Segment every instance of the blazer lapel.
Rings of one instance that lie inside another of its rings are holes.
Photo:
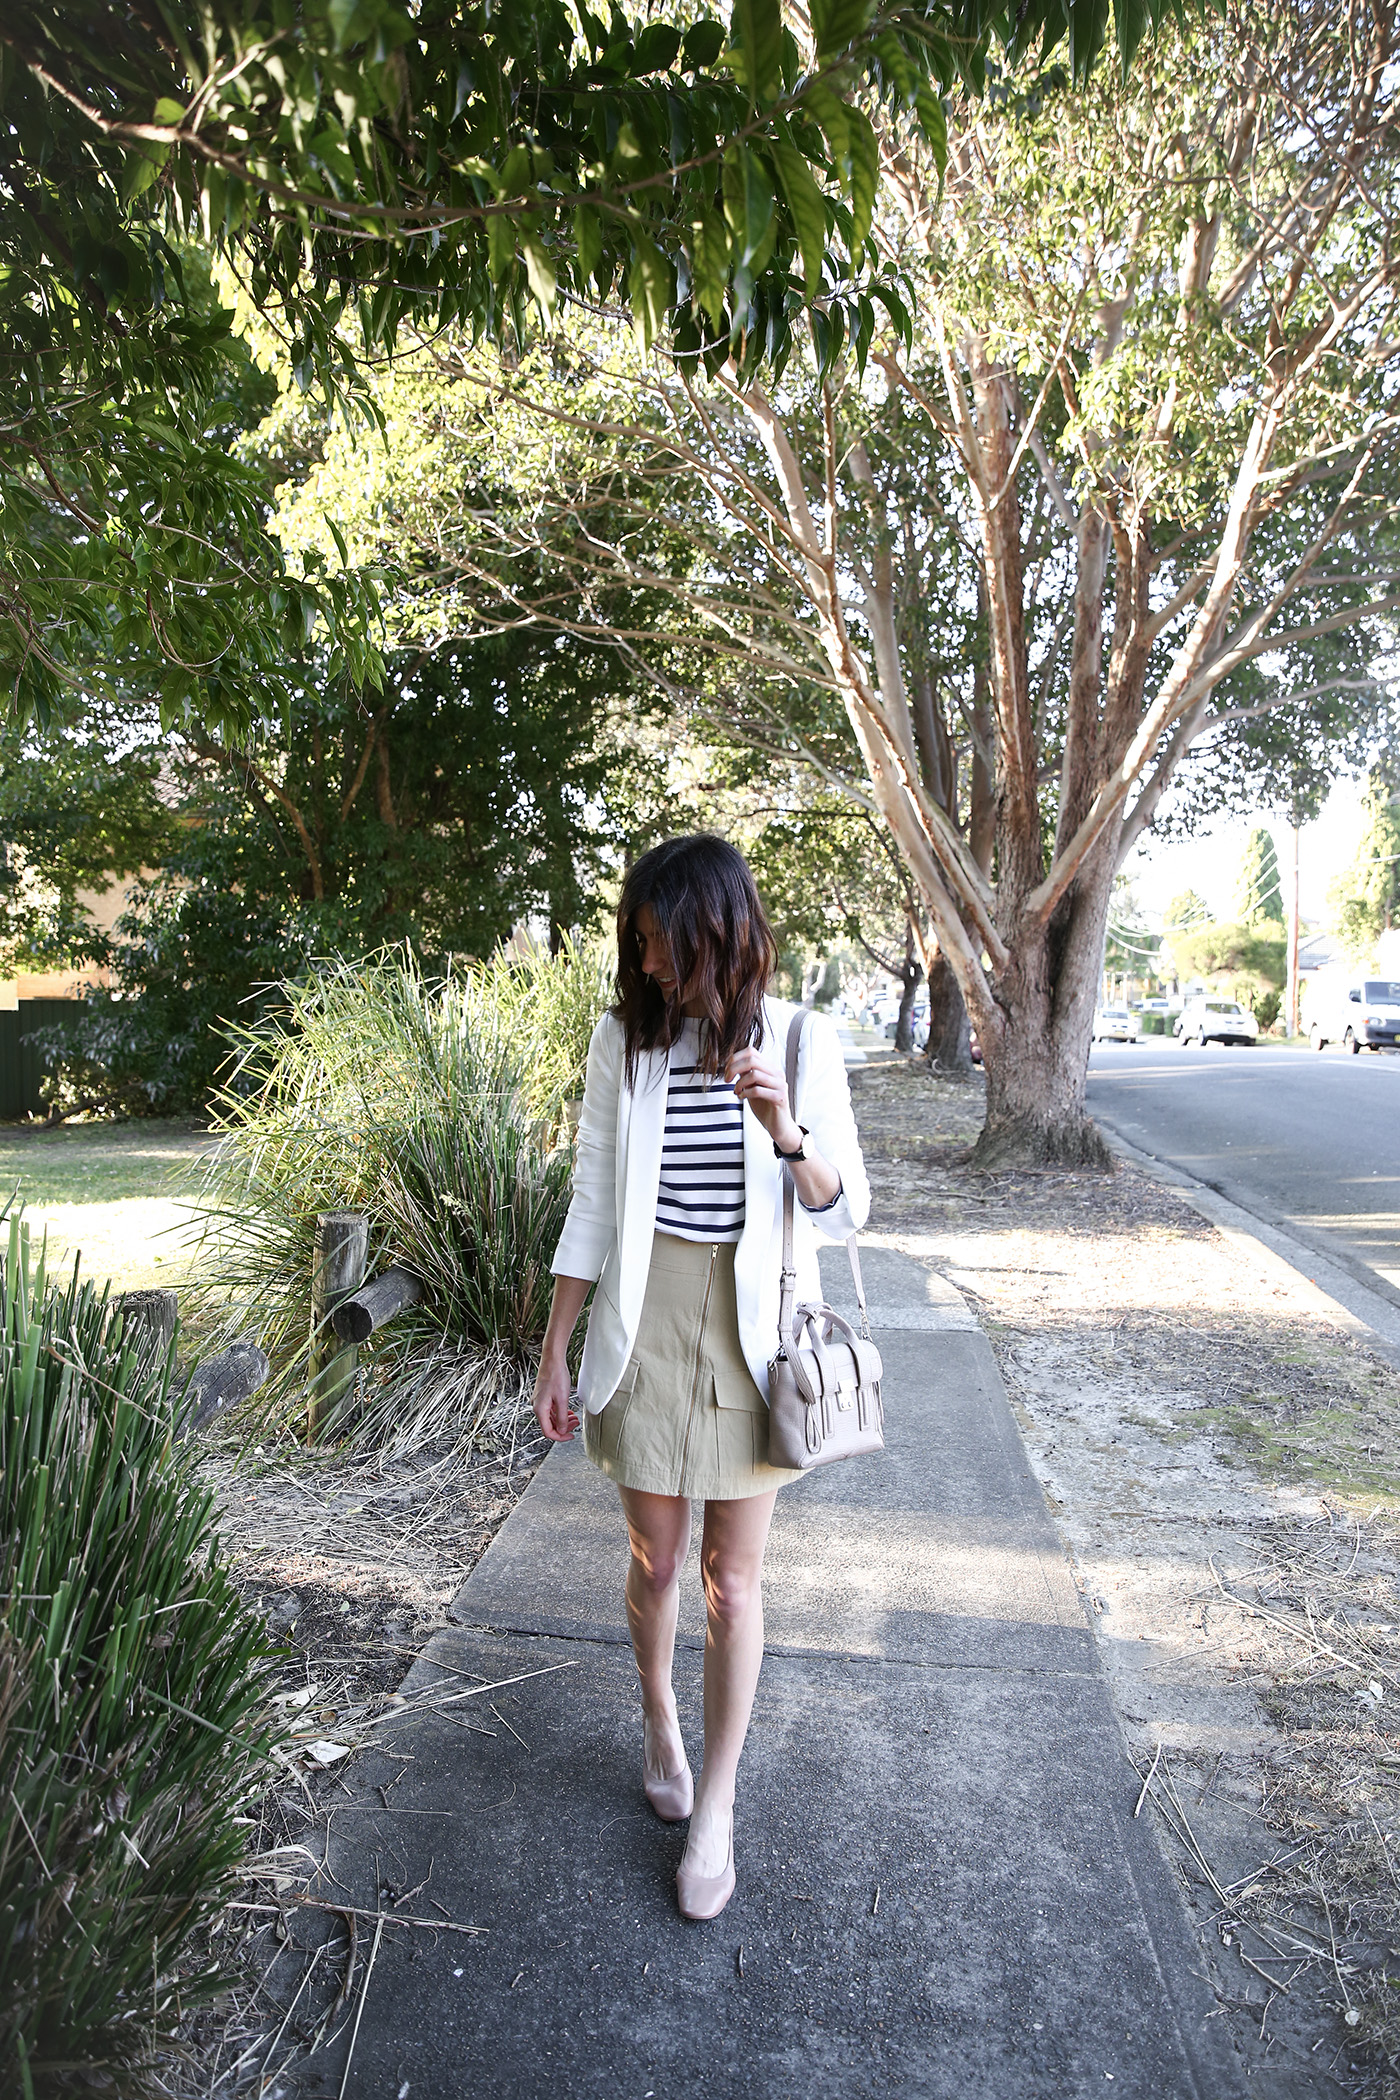
[[[669,1059],[666,1050],[652,1050],[639,1059],[635,1088],[623,1088],[626,1160],[619,1248],[618,1307],[629,1330],[640,1315],[650,1263],[665,1122]]]
[[[767,1279],[768,1259],[781,1183],[769,1135],[751,1111],[744,1118],[745,1223],[736,1257],[736,1295],[742,1333],[746,1326],[756,1326]],[[769,1002],[765,1000],[762,1051],[769,1057],[779,1056],[783,1047],[776,1037]]]

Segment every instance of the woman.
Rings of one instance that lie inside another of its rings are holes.
[[[541,1429],[554,1441],[569,1440],[574,1428],[566,1347],[595,1284],[579,1380],[587,1456],[618,1484],[632,1549],[625,1598],[643,1700],[643,1791],[663,1820],[692,1820],[677,1880],[680,1910],[691,1919],[718,1916],[735,1888],[733,1807],[737,1767],[748,1726],[764,1647],[760,1573],[777,1490],[798,1475],[767,1463],[767,1364],[776,1351],[782,1244],[782,1173],[791,1172],[798,1197],[795,1248],[798,1300],[820,1298],[814,1223],[839,1240],[863,1224],[870,1200],[839,1044],[831,1024],[812,1015],[803,1028],[793,1119],[783,1067],[792,1007],[765,997],[776,949],[749,868],[724,840],[705,834],[672,840],[643,855],[626,880],[618,910],[617,1004],[598,1024],[590,1045],[572,1202],[553,1263],[556,1284],[534,1403]],[[679,1584],[695,1500],[704,1501],[701,1567],[708,1619],[704,1666],[704,1756],[699,1786],[693,1784],[671,1686]]]

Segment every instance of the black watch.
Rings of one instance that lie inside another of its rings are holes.
[[[804,1160],[809,1157],[807,1142],[809,1134],[807,1127],[799,1124],[799,1128],[802,1134],[801,1141],[795,1150],[788,1152],[781,1151],[775,1140],[773,1147],[775,1155],[779,1160],[790,1162]]]

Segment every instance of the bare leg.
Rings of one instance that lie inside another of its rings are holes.
[[[619,1490],[628,1526],[632,1554],[625,1589],[628,1620],[641,1687],[644,1722],[644,1760],[648,1774],[658,1780],[676,1776],[687,1760],[671,1680],[679,1597],[679,1576],[689,1545],[691,1513],[689,1499],[623,1488]]]
[[[777,1491],[747,1499],[706,1502],[701,1560],[707,1610],[707,1630],[704,1667],[704,1761],[690,1827],[687,1861],[699,1874],[721,1874],[726,1864],[738,1762],[745,1741],[762,1661],[764,1633],[761,1584],[763,1558]]]

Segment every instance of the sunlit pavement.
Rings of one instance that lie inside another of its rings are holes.
[[[1147,1038],[1132,1046],[1100,1045],[1091,1056],[1088,1099],[1093,1115],[1128,1142],[1208,1184],[1244,1208],[1340,1262],[1394,1304],[1400,1305],[1400,1055],[1284,1047],[1185,1049],[1169,1039]]]

